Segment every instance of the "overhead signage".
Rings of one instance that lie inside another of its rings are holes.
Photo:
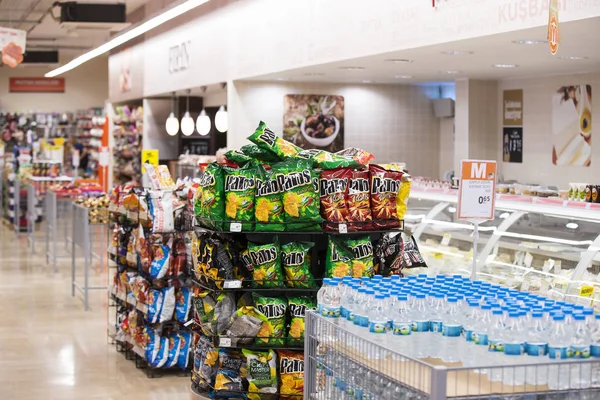
[[[523,89],[518,89],[516,90],[503,90],[503,126],[523,126]]]
[[[169,73],[176,73],[188,69],[190,64],[190,41],[186,41],[175,46],[169,47]]]
[[[548,33],[547,38],[549,43],[550,51],[553,56],[557,54],[560,41],[560,30],[558,14],[559,10],[558,5],[558,0],[551,0],[550,3],[549,12]]]
[[[25,52],[27,31],[8,28],[0,27],[0,47],[2,55],[2,63],[7,65],[12,68],[13,68],[20,64],[23,60],[23,53]]]
[[[65,93],[65,78],[23,77],[14,77],[9,79],[9,92],[14,93]]]
[[[458,210],[458,218],[476,221],[494,220],[495,208],[495,193],[497,169],[496,161],[478,160],[463,160],[461,163],[461,177],[459,187]]]

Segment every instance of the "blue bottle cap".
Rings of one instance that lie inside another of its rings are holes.
[[[516,318],[520,316],[520,312],[518,311],[510,311],[509,313],[509,317],[514,318]]]
[[[560,314],[556,314],[553,316],[553,320],[556,321],[563,321],[565,320],[565,316],[566,315],[558,313]]]
[[[405,295],[402,294],[397,296],[397,300],[402,301],[407,301],[408,299],[409,298]]]
[[[489,304],[485,304],[481,306],[481,309],[484,310],[491,310],[492,308],[493,307]]]
[[[576,310],[583,310],[584,308],[584,306],[582,305],[573,305],[573,307],[572,308]]]
[[[503,311],[499,309],[495,309],[492,311],[493,315],[503,315]]]
[[[536,311],[532,312],[531,316],[534,318],[541,318],[543,317],[543,313],[539,311]]]
[[[369,296],[370,295],[375,294],[375,290],[371,289],[367,289],[366,292]]]
[[[575,321],[584,321],[585,319],[585,315],[581,314],[574,314],[573,317]]]
[[[583,310],[583,315],[590,316],[588,315],[593,315],[593,308],[591,307],[585,307]]]
[[[379,300],[387,298],[386,297],[386,295],[381,293],[379,294],[378,294],[374,297]]]
[[[595,317],[596,320],[600,320],[600,314],[596,314]]]
[[[569,315],[574,313],[574,312],[573,308],[567,307],[563,307],[562,309],[562,313],[566,315]]]
[[[479,305],[480,305],[478,301],[469,301],[468,304],[470,307],[479,307]]]
[[[451,296],[449,297],[448,297],[447,301],[451,303],[455,303],[459,300],[455,297]]]
[[[390,276],[391,280],[395,281],[400,280],[401,276],[400,278],[400,275],[392,275]]]
[[[426,297],[427,296],[423,293],[418,293],[417,295],[416,293],[416,298],[419,299],[425,299]]]

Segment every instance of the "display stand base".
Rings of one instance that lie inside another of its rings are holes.
[[[190,388],[190,400],[211,400],[210,398],[200,394],[201,393],[196,392],[196,391],[192,385]]]

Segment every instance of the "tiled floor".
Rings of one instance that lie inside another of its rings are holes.
[[[135,400],[148,399],[189,400],[190,381],[188,377],[170,376],[149,379],[111,345],[107,344],[107,325],[106,292],[98,290],[90,296],[90,311],[84,312],[81,296],[71,297],[70,278],[70,259],[62,259],[58,266],[58,273],[54,274],[51,267],[45,264],[43,235],[37,234],[37,254],[32,255],[25,236],[18,237],[4,225],[0,226],[0,399],[35,400],[39,399],[58,400]],[[94,271],[93,285],[105,282],[106,276]]]

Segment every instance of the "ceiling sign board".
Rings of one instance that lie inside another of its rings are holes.
[[[27,31],[8,28],[0,27],[0,47],[2,54],[2,63],[14,68],[23,61],[23,54],[25,51]]]
[[[496,161],[472,160],[463,160],[461,163],[461,176],[459,188],[458,213],[458,218],[478,221],[493,220],[495,208],[496,165]]]
[[[9,92],[14,93],[65,93],[65,78],[55,78],[33,77],[14,77],[9,79]]]
[[[556,55],[557,53],[560,41],[560,30],[558,14],[558,0],[551,0],[550,3],[549,15],[548,28],[548,34],[547,38],[549,43],[550,51],[552,55]]]

